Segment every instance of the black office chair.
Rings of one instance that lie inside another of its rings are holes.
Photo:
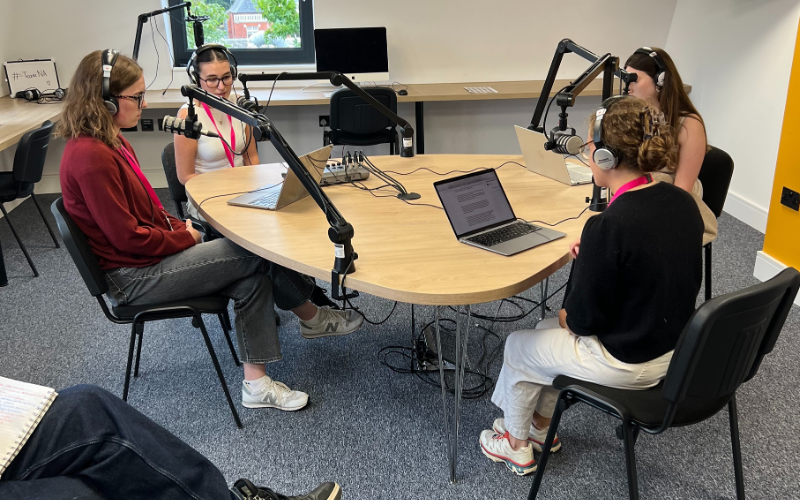
[[[622,424],[617,430],[617,436],[624,441],[630,499],[638,499],[638,483],[635,464],[634,445],[640,430],[656,435],[672,427],[692,425],[709,418],[728,405],[737,495],[738,500],[744,500],[745,496],[735,394],[740,385],[754,377],[765,355],[772,351],[800,286],[800,273],[793,268],[787,268],[769,281],[704,302],[690,319],[676,346],[665,379],[653,388],[645,390],[629,390],[615,389],[563,376],[556,377],[552,386],[561,391],[528,500],[536,498],[553,441],[563,412],[574,403],[582,402],[621,420]]]
[[[202,314],[217,314],[232,355],[238,367],[240,364],[230,337],[227,316],[228,298],[223,296],[212,296],[154,304],[131,306],[116,306],[109,309],[103,297],[109,288],[103,272],[85,237],[64,208],[63,201],[60,197],[50,208],[56,219],[59,231],[65,244],[89,291],[96,298],[105,316],[111,321],[117,324],[132,324],[122,400],[127,401],[132,366],[133,354],[137,336],[139,340],[134,371],[134,378],[138,376],[144,329],[144,324],[149,321],[190,317],[202,333],[207,348],[237,426],[242,427],[240,420],[202,318]]]
[[[730,185],[734,167],[733,159],[724,151],[712,146],[706,154],[698,176],[703,186],[703,201],[718,219],[721,215]],[[711,274],[712,246],[711,242],[704,246],[705,276],[704,280],[705,300],[710,300],[712,296],[712,278]]]
[[[42,126],[24,134],[18,144],[14,159],[12,172],[0,172],[0,209],[31,268],[35,277],[40,276],[25,246],[17,232],[5,208],[3,203],[30,196],[39,212],[46,227],[56,247],[60,246],[41,209],[33,193],[35,185],[41,180],[49,142],[54,124],[50,121],[45,121]]]
[[[324,144],[360,146],[376,145],[388,143],[390,147],[390,154],[395,155],[395,145],[399,142],[395,124],[366,102],[354,92],[348,89],[341,89],[332,94],[330,102],[330,131],[324,132]],[[382,87],[364,87],[365,91],[393,112],[397,114],[397,97],[394,89]]]

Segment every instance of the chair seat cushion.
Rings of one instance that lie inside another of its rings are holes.
[[[565,376],[558,376],[553,383],[553,387],[559,390],[573,385],[582,387],[614,401],[627,410],[634,421],[643,427],[650,428],[658,427],[662,423],[669,404],[662,396],[663,381],[651,389],[635,390],[617,389],[591,383]],[[690,425],[706,419],[715,414],[728,403],[731,397],[725,397],[718,400],[696,400],[687,396],[679,406],[672,423],[671,427]]]
[[[19,197],[25,197],[31,194],[33,191],[34,184],[30,183],[26,183],[27,185],[23,187],[22,191],[18,197],[17,188],[17,182],[14,180],[12,172],[2,172],[0,175],[0,203],[4,203],[15,200]]]
[[[194,308],[203,313],[220,313],[226,310],[230,299],[223,296],[208,296],[165,303],[128,306],[118,306],[112,307],[112,313],[121,319],[131,320],[140,312],[152,309],[165,309],[189,306]]]

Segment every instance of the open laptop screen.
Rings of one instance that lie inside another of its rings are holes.
[[[485,170],[434,183],[435,188],[457,237],[461,237],[469,233],[479,231],[489,227],[513,221],[515,218],[509,202],[503,190],[495,170]]]

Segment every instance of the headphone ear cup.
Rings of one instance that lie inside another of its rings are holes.
[[[656,83],[657,87],[662,88],[664,87],[665,76],[665,72],[663,71],[657,75],[657,78]]]
[[[605,148],[599,148],[594,151],[592,159],[597,166],[602,170],[606,171],[614,169],[617,165],[617,159],[615,155],[609,150]]]
[[[111,96],[108,100],[104,100],[104,104],[107,110],[113,115],[117,114],[119,107],[117,99]]]

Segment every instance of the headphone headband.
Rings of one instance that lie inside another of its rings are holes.
[[[655,50],[649,47],[642,47],[633,52],[636,54],[643,54],[649,56],[655,64],[657,68],[654,78],[656,85],[660,90],[664,85],[664,80],[666,72],[666,66],[661,58]]]
[[[199,55],[207,51],[216,49],[221,51],[225,54],[231,69],[232,78],[236,79],[238,72],[238,64],[235,56],[227,47],[221,44],[213,43],[205,44],[195,50],[186,66],[186,70],[191,82],[198,86],[200,85],[198,76],[199,70],[197,59]]]
[[[104,104],[111,114],[114,115],[118,112],[119,108],[117,100],[110,94],[111,78],[111,73],[120,53],[113,49],[106,49],[102,54],[102,60],[101,58],[103,80],[102,81],[102,96]]]

